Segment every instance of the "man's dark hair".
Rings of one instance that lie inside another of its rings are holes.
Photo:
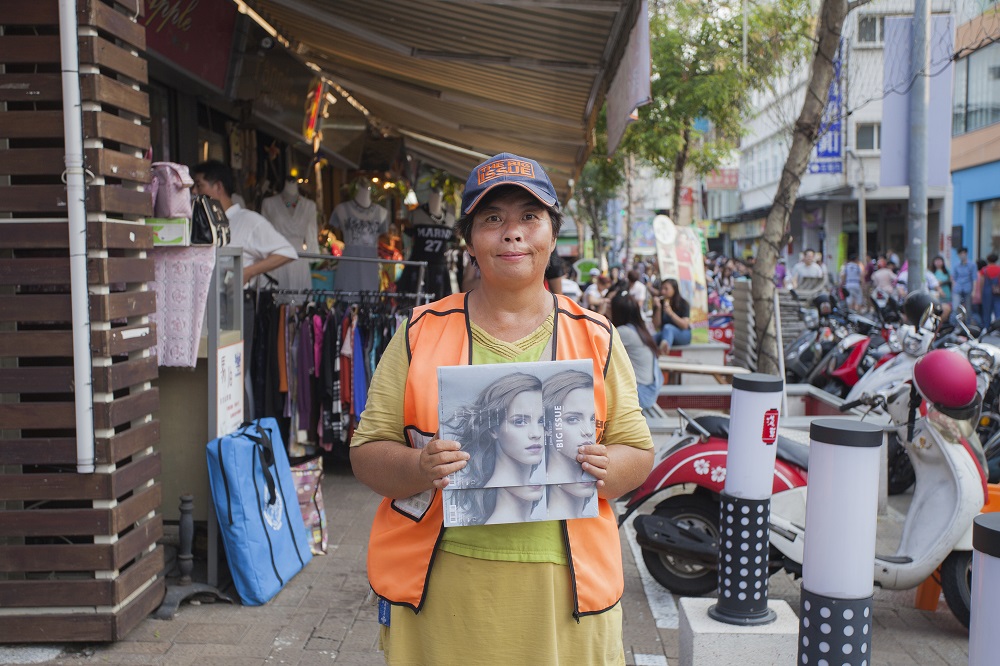
[[[458,220],[455,226],[456,232],[468,242],[470,237],[474,218],[476,211],[501,197],[516,192],[528,192],[523,188],[517,185],[506,185],[497,187],[484,196],[472,211]],[[562,215],[559,210],[546,206],[551,222],[553,237],[557,237],[562,224]]]
[[[220,183],[228,196],[232,197],[234,189],[234,177],[232,169],[227,165],[217,160],[209,160],[195,165],[192,171],[192,176],[200,174],[208,183]]]
[[[807,247],[807,248],[804,249],[803,254],[811,252],[815,254],[815,250]]]
[[[990,253],[987,257],[987,263],[992,264],[996,263],[998,260],[998,255],[995,253]]]
[[[959,253],[964,253],[968,254],[968,248],[966,247],[961,247],[956,251]]]

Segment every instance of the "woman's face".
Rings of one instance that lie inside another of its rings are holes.
[[[661,293],[664,297],[668,299],[672,298],[675,292],[672,284],[668,282],[664,282],[661,288]]]
[[[509,492],[518,499],[528,502],[535,502],[540,500],[544,492],[544,485],[530,485],[528,486],[513,486],[502,488],[500,490]]]
[[[595,444],[596,416],[593,389],[586,389],[574,389],[568,393],[562,405],[561,417],[563,438],[563,446],[555,450],[575,461],[580,446]]]
[[[593,482],[580,482],[578,483],[574,483],[560,484],[558,487],[562,489],[567,493],[575,497],[582,498],[592,497],[595,485]]]
[[[520,463],[531,466],[541,463],[543,457],[544,411],[542,403],[542,395],[540,391],[525,391],[514,397],[508,409],[504,423],[497,430],[495,436],[501,453]]]
[[[487,283],[492,280],[542,283],[545,269],[555,245],[552,229],[552,223],[546,208],[533,196],[525,190],[518,188],[482,206],[475,212],[468,247],[469,253],[477,259],[483,279]]]
[[[933,266],[934,270],[938,270],[943,268],[944,264],[944,262],[943,258],[935,258],[933,261]]]

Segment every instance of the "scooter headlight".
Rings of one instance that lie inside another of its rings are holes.
[[[977,372],[989,372],[993,369],[995,362],[992,354],[980,347],[973,347],[969,349],[967,356],[970,363],[975,368]]]
[[[911,335],[906,335],[903,339],[902,344],[902,348],[905,353],[912,355],[916,355],[920,353],[922,349],[922,341],[919,337]]]

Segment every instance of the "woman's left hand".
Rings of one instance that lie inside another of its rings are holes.
[[[597,479],[597,488],[599,489],[604,487],[608,471],[609,459],[607,446],[601,444],[593,444],[580,447],[577,459],[582,465],[583,470],[589,473]]]

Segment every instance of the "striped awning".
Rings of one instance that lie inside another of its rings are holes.
[[[374,122],[405,137],[408,150],[439,166],[462,176],[487,156],[509,151],[539,160],[562,193],[568,192],[568,180],[577,177],[592,148],[594,122],[617,70],[642,3],[635,0],[256,0],[246,2],[291,41],[291,47],[304,61],[314,63],[325,76],[345,89],[369,112]]]

